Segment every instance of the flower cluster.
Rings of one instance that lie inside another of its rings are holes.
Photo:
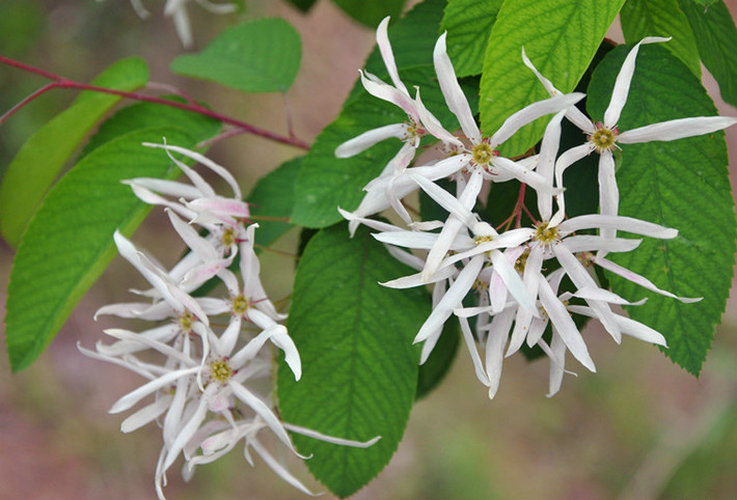
[[[198,153],[170,145],[144,144],[150,147],[163,148],[192,184],[143,177],[125,181],[143,202],[164,207],[175,230],[190,250],[169,272],[116,231],[114,238],[119,253],[139,271],[151,285],[150,289],[136,292],[145,301],[104,306],[95,314],[158,322],[152,328],[137,332],[117,328],[104,331],[115,340],[112,344],[97,343],[95,352],[79,347],[88,356],[123,366],[147,379],[146,383],[119,399],[109,412],[116,413],[129,410],[148,397],[151,401],[122,421],[121,430],[128,433],[156,420],[162,430],[163,444],[156,468],[156,491],[162,500],[167,471],[181,454],[186,460],[182,475],[188,480],[196,465],[212,462],[244,440],[245,458],[253,465],[250,450],[254,451],[282,478],[305,493],[311,492],[271,454],[258,437],[261,431],[270,431],[279,443],[297,455],[287,431],[342,445],[363,447],[372,445],[378,438],[364,443],[327,436],[308,429],[282,422],[277,415],[272,394],[273,351],[265,347],[269,343],[283,352],[284,359],[298,381],[302,373],[299,354],[283,323],[285,317],[268,297],[260,281],[260,264],[254,249],[254,236],[258,225],[249,221],[250,211],[235,180],[227,170]],[[203,165],[222,178],[233,190],[232,198],[222,197],[193,169],[171,154],[181,154]],[[227,297],[193,297],[192,292],[214,277],[225,285]]]
[[[627,98],[640,45],[669,40],[655,37],[645,38],[630,51],[618,75],[603,123],[594,123],[574,105],[585,96],[579,93],[563,94],[536,69],[523,50],[523,60],[551,96],[513,113],[489,138],[481,133],[446,52],[446,34],[441,35],[435,46],[433,58],[438,81],[447,106],[457,119],[463,134],[451,134],[422,103],[419,88],[414,99],[400,79],[387,35],[388,17],[378,26],[377,41],[391,84],[362,71],[361,82],[370,94],[399,106],[408,116],[407,122],[371,130],[337,147],[337,157],[350,157],[387,138],[397,137],[404,145],[378,176],[365,186],[366,195],[353,213],[338,209],[348,221],[351,235],[360,223],[377,231],[373,237],[387,245],[392,255],[416,269],[416,273],[383,284],[395,288],[433,285],[433,310],[415,337],[415,342],[424,342],[420,363],[424,363],[439,339],[445,322],[453,315],[457,316],[478,377],[493,398],[498,388],[504,357],[516,353],[523,345],[540,347],[550,360],[549,396],[558,392],[566,366],[566,352],[591,371],[596,370],[573,314],[598,319],[617,343],[624,334],[665,347],[666,341],[660,333],[619,313],[615,305],[635,305],[599,285],[595,270],[596,265],[654,292],[686,302],[701,300],[678,297],[655,286],[651,281],[607,259],[607,254],[635,250],[642,240],[617,238],[617,230],[652,238],[667,239],[677,237],[677,230],[618,214],[618,196],[613,151],[620,144],[671,140],[713,132],[737,123],[729,117],[695,117],[664,122],[622,132],[616,126]],[[592,152],[600,155],[598,183],[601,212],[566,218],[564,169]],[[488,185],[514,179],[520,182],[520,196],[516,208],[506,221],[487,221],[474,209],[481,194]],[[519,159],[503,158],[497,148],[529,122],[551,115],[537,154]],[[410,216],[401,199],[420,189],[449,214],[445,221],[416,221]],[[412,167],[421,137],[427,134],[440,142],[445,158]],[[568,119],[587,135],[584,144],[559,153],[562,119]],[[406,228],[368,218],[391,207],[406,224]],[[532,188],[537,195],[537,218],[524,203],[525,190]],[[436,182],[448,178],[455,185],[450,193]],[[523,210],[534,223],[524,228],[521,223]],[[486,352],[483,361],[478,349],[480,344]]]

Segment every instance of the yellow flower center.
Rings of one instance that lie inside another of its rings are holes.
[[[232,376],[234,372],[228,363],[226,359],[221,359],[211,362],[209,365],[211,376],[214,379],[218,382],[222,384],[226,383]]]
[[[245,314],[250,306],[249,300],[242,294],[241,294],[236,297],[232,299],[232,310],[235,315],[241,316]]]
[[[235,230],[231,227],[227,227],[223,232],[221,239],[222,243],[226,248],[231,246],[236,243]]]
[[[190,312],[186,311],[179,319],[179,323],[180,327],[183,332],[188,333],[192,330],[192,328],[194,321],[194,316]]]
[[[604,151],[613,149],[615,145],[616,139],[618,137],[619,133],[617,128],[611,129],[605,127],[602,123],[598,123],[596,131],[587,138],[594,146],[599,153],[605,152]]]
[[[525,250],[516,260],[514,265],[515,269],[519,274],[523,274],[529,254],[529,250]]]
[[[482,141],[482,142],[474,146],[471,151],[472,157],[472,162],[477,165],[482,166],[487,166],[494,156],[494,152],[488,142]]]
[[[474,241],[477,246],[485,242],[488,242],[493,241],[493,236],[489,235],[486,235],[482,236],[476,236],[474,237]]]
[[[534,238],[535,239],[546,245],[548,245],[560,239],[558,232],[557,227],[549,227],[547,222],[541,222],[536,225],[536,232]]]

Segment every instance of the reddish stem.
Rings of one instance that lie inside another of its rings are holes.
[[[0,119],[0,124],[24,105],[52,88],[72,88],[109,94],[140,101],[151,102],[193,112],[216,119],[224,123],[232,125],[246,133],[262,137],[281,143],[309,150],[308,144],[296,138],[284,136],[252,125],[210,110],[196,103],[182,103],[161,98],[133,92],[121,91],[73,81],[46,71],[19,62],[0,55],[0,62],[44,77],[53,80],[54,83],[44,86],[13,108]]]

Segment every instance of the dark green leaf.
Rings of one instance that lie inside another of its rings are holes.
[[[27,140],[8,167],[0,187],[0,229],[6,241],[12,245],[17,245],[26,226],[53,182],[78,146],[101,117],[122,98],[117,96],[92,92],[83,92],[72,105],[47,123]],[[148,70],[144,61],[139,58],[129,58],[115,62],[92,82],[96,85],[124,91],[132,91],[146,84],[148,77]]]
[[[456,75],[460,77],[481,74],[483,65],[484,57],[492,27],[504,0],[449,0],[441,24],[441,30],[447,31],[447,47],[448,53],[453,63]]]
[[[648,36],[673,37],[670,41],[663,46],[684,62],[695,75],[700,78],[701,73],[700,60],[695,38],[685,14],[679,7],[677,0],[627,0],[620,13],[620,20],[625,38],[628,43],[633,44]]]
[[[311,239],[299,264],[294,287],[294,297],[288,321],[289,331],[300,353],[303,367],[302,379],[297,383],[285,365],[280,366],[278,382],[279,405],[284,421],[314,429],[329,435],[360,440],[381,436],[381,441],[366,449],[337,446],[294,434],[294,440],[299,452],[313,457],[305,462],[315,477],[341,498],[353,494],[384,468],[395,451],[402,436],[416,394],[419,351],[412,346],[412,340],[429,313],[430,304],[423,289],[395,290],[381,286],[377,283],[414,272],[394,259],[363,227],[349,240],[346,224],[340,224],[323,230]]]
[[[226,30],[200,53],[180,55],[171,64],[172,71],[182,75],[209,80],[245,92],[285,92],[292,84],[299,70],[301,58],[301,43],[299,35],[292,25],[282,19],[257,19]]]
[[[128,186],[122,184],[120,180],[143,176],[156,177],[178,176],[171,161],[161,150],[143,147],[142,142],[160,142],[163,135],[173,144],[192,146],[195,140],[178,129],[157,128],[137,131],[106,143],[89,154],[54,186],[30,222],[15,256],[8,289],[6,324],[6,340],[12,370],[17,371],[30,365],[55,335],[82,296],[102,272],[116,253],[112,237],[116,228],[128,236],[143,219],[149,208],[137,199]]]
[[[332,0],[337,5],[352,18],[362,24],[370,28],[375,28],[385,16],[398,17],[401,13],[405,0],[373,0],[369,1],[363,0]]]
[[[679,0],[679,4],[691,25],[701,59],[706,67],[713,75],[720,87],[721,95],[724,100],[737,107],[737,29],[731,14],[722,0],[717,1],[707,8],[695,4],[688,0]]]
[[[521,56],[522,47],[540,72],[553,82],[560,91],[566,93],[572,91],[588,66],[624,0],[584,0],[573,2],[566,0],[506,0],[497,16],[485,55],[481,87],[480,109],[482,130],[487,134],[495,132],[509,115],[536,101],[550,97],[532,72],[524,66]],[[548,118],[544,117],[522,129],[501,148],[503,153],[510,156],[522,154],[535,144],[542,136]]]
[[[616,174],[621,196],[620,214],[679,229],[679,236],[672,240],[645,239],[638,249],[630,253],[610,255],[617,263],[647,277],[659,287],[685,297],[705,297],[700,303],[688,304],[652,293],[610,274],[612,289],[630,299],[648,296],[648,302],[642,306],[627,308],[631,316],[661,332],[668,341],[667,355],[691,373],[698,374],[714,335],[715,326],[720,320],[729,293],[734,264],[736,225],[727,167],[728,160],[723,132],[674,141],[622,145],[622,163]],[[682,62],[659,45],[647,45],[640,48],[628,99],[618,124],[621,131],[671,119],[716,114],[716,109],[700,83]],[[614,81],[629,48],[620,46],[609,54],[596,70],[589,87],[587,107],[592,117],[600,121],[609,102]]]
[[[260,179],[247,197],[253,218],[260,226],[256,234],[256,242],[260,245],[269,246],[293,226],[287,220],[291,215],[294,204],[294,189],[297,175],[304,157],[297,157],[282,164],[276,169]],[[285,221],[269,220],[273,218],[284,218]]]

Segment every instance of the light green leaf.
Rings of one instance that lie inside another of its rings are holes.
[[[227,29],[200,53],[180,55],[171,64],[172,71],[181,75],[209,80],[245,92],[285,92],[292,84],[299,70],[301,58],[301,44],[299,33],[284,19],[267,18],[250,21]]]
[[[357,491],[383,469],[395,451],[404,431],[416,393],[419,352],[412,344],[412,340],[429,313],[430,305],[426,292],[420,289],[396,290],[383,287],[377,283],[414,272],[397,261],[362,227],[351,240],[345,223],[321,231],[310,240],[298,266],[288,324],[289,331],[300,353],[303,369],[302,379],[296,383],[290,370],[282,363],[279,370],[278,389],[280,412],[286,422],[304,426],[332,436],[360,440],[381,436],[377,443],[365,449],[333,445],[299,435],[292,436],[300,453],[313,456],[306,463],[313,475],[338,496],[345,497]]]
[[[375,28],[385,16],[398,17],[401,13],[406,0],[373,0],[369,1],[363,0],[333,0],[333,2],[352,18],[362,24],[370,28]]]
[[[296,179],[304,157],[297,157],[282,164],[276,169],[260,179],[246,199],[249,203],[253,220],[258,223],[260,227],[256,232],[256,244],[267,246],[275,241],[292,227],[291,223],[287,221],[291,214],[295,202],[294,193]],[[270,220],[274,218],[284,218],[284,221]]]
[[[481,127],[485,134],[493,134],[508,116],[533,102],[550,97],[532,72],[524,66],[521,56],[522,47],[540,72],[553,82],[558,89],[565,93],[572,91],[588,66],[608,29],[625,0],[582,0],[574,2],[567,0],[506,0],[497,16],[485,55],[480,94]],[[503,154],[512,156],[524,153],[542,137],[548,117],[544,117],[522,129],[501,147]]]
[[[719,85],[722,98],[733,106],[737,106],[737,29],[731,14],[722,0],[718,1],[707,7],[696,5],[689,0],[679,0],[679,4],[691,25],[701,59],[706,67],[712,74]]]
[[[106,143],[93,151],[63,177],[50,192],[30,222],[16,253],[8,287],[7,312],[5,320],[7,348],[12,369],[18,371],[30,365],[55,335],[82,296],[102,272],[116,253],[112,237],[116,228],[129,236],[150,209],[134,196],[129,186],[121,184],[121,180],[140,176],[159,177],[176,177],[180,173],[162,150],[143,147],[142,142],[160,142],[165,136],[169,143],[192,148],[196,140],[179,129],[169,128],[153,128],[133,132]]]
[[[51,185],[73,153],[92,128],[105,113],[122,98],[117,96],[92,92],[83,92],[68,109],[56,116],[30,137],[16,155],[7,170],[0,186],[0,229],[5,240],[11,245],[17,245],[26,226]],[[100,86],[125,91],[132,91],[145,85],[148,79],[148,70],[144,61],[139,58],[129,58],[115,62],[91,83]]]
[[[693,374],[698,374],[708,351],[729,293],[733,269],[737,228],[727,169],[728,160],[723,132],[672,141],[622,145],[622,161],[616,175],[621,197],[619,213],[678,229],[679,237],[671,240],[645,239],[636,251],[609,256],[619,264],[645,276],[661,288],[686,297],[705,297],[701,302],[689,304],[651,293],[629,282],[610,274],[611,289],[631,300],[648,296],[646,305],[627,308],[630,316],[660,331],[668,341],[667,356]],[[716,115],[716,109],[700,83],[683,63],[658,44],[640,47],[628,99],[618,124],[621,131],[676,118]],[[587,106],[591,117],[600,121],[609,101],[614,81],[627,52],[628,47],[619,47],[610,53],[598,67],[589,86]]]
[[[458,77],[481,74],[483,65],[484,57],[492,27],[504,0],[449,0],[441,24],[441,31],[447,31],[447,49]]]
[[[648,36],[673,37],[670,41],[663,46],[684,62],[695,75],[700,78],[701,73],[700,60],[695,38],[685,14],[679,7],[677,0],[627,0],[620,13],[620,20],[625,38],[628,43],[633,44]]]

